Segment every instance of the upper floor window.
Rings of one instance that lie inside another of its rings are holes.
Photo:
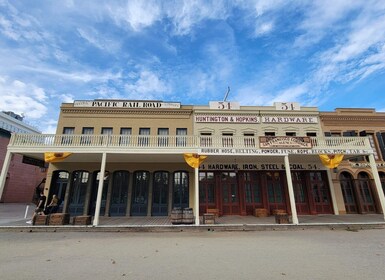
[[[306,136],[311,137],[316,137],[317,135],[317,133],[315,132],[308,132],[307,131]]]
[[[109,127],[103,127],[101,130],[101,134],[104,135],[112,135],[113,131],[113,128]]]
[[[357,136],[357,132],[352,130],[350,131],[345,131],[343,132],[343,136],[348,137],[353,137]]]
[[[74,132],[75,128],[73,127],[64,127],[63,130],[63,134],[74,134]]]
[[[158,146],[168,146],[168,141],[169,129],[167,128],[158,128]]]
[[[71,135],[75,133],[74,132],[75,128],[73,127],[64,127],[63,130],[63,134]],[[71,145],[72,143],[72,138],[69,136],[64,136],[62,139],[62,145]]]
[[[149,144],[149,142],[150,128],[140,128],[139,131],[138,145],[141,146],[148,146]]]
[[[264,132],[265,136],[275,136],[275,132],[265,132],[265,134]]]
[[[255,137],[254,133],[244,133],[244,145],[247,147],[254,147],[255,145]]]
[[[176,131],[176,146],[186,146],[186,144],[187,128],[177,128]]]
[[[88,136],[82,136],[81,139],[81,144],[86,145],[90,145],[92,141],[92,136],[91,136],[94,132],[94,128],[92,127],[83,127],[82,131],[82,135],[83,134]]]
[[[201,135],[200,139],[200,143],[202,147],[208,147],[212,146],[212,139],[211,135],[213,134],[209,133],[206,133],[202,132]]]
[[[296,136],[296,132],[286,132],[286,136]]]
[[[119,144],[122,145],[129,145],[130,141],[130,136],[132,133],[132,128],[121,128],[120,131],[120,135]]]
[[[223,133],[222,136],[222,143],[223,147],[233,147],[233,133]]]
[[[103,127],[101,130],[101,134],[104,135],[112,135],[113,131],[113,128],[109,127]],[[111,137],[108,137],[107,142],[108,140],[109,145],[110,144],[112,140]],[[103,141],[107,140],[102,137],[101,140],[101,144],[103,144]]]

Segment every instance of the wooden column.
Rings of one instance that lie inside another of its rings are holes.
[[[284,158],[286,175],[287,179],[288,187],[289,198],[290,202],[290,206],[292,214],[292,220],[293,224],[298,225],[299,223],[296,208],[294,193],[292,181],[292,179],[290,167],[288,155],[285,155]]]
[[[99,219],[101,204],[103,189],[104,184],[104,180],[106,161],[106,155],[105,151],[102,155],[102,160],[101,164],[99,181],[98,188],[97,198],[96,202],[95,213],[93,223],[94,226],[97,226],[99,223]]]

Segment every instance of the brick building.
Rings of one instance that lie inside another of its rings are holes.
[[[42,179],[46,177],[45,169],[31,164],[25,156],[15,153],[12,156],[6,178],[3,194],[0,201],[8,203],[29,203],[33,200],[35,188],[41,183]],[[0,168],[2,167],[6,156],[7,148],[11,138],[11,133],[25,133],[38,134],[41,132],[24,122],[22,117],[11,112],[0,112]],[[41,185],[39,186],[43,187],[45,186]]]

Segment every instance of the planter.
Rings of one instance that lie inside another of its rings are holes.
[[[69,224],[70,216],[68,213],[54,213],[49,215],[48,224],[51,225],[64,225]]]

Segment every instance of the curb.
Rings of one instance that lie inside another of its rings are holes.
[[[277,224],[255,225],[250,224],[202,225],[197,226],[193,225],[168,225],[164,226],[160,225],[156,226],[150,226],[146,225],[142,226],[75,226],[71,225],[53,226],[0,226],[0,232],[216,232],[232,232],[236,231],[240,232],[263,231],[280,231],[325,230],[345,230],[352,231],[376,229],[385,229],[385,223],[337,223],[335,224],[302,224],[298,225],[288,224]]]

